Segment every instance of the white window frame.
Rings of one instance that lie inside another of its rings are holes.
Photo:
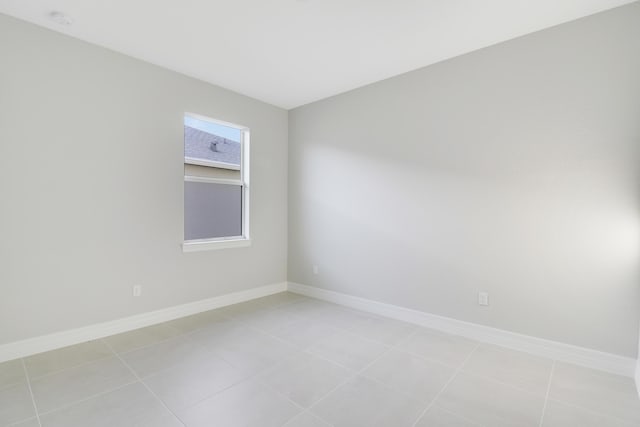
[[[184,175],[184,182],[199,182],[238,186],[242,187],[242,208],[241,215],[242,235],[205,239],[184,240],[182,244],[182,252],[191,252],[251,246],[249,217],[250,207],[249,165],[250,153],[250,132],[249,128],[191,113],[185,113],[184,116],[210,122],[240,130],[241,157],[240,166],[221,162],[203,161],[196,159],[185,158],[183,163],[227,169],[240,170],[240,179],[211,178],[207,177]],[[196,164],[190,160],[200,161]]]
[[[220,162],[208,160],[199,159],[191,157],[185,157],[184,163],[187,164],[201,166],[211,167],[223,169],[234,170],[241,170],[240,165],[231,164],[231,163]]]

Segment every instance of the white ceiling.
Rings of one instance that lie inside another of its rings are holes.
[[[628,3],[633,0],[106,0],[0,0],[0,12],[82,39],[288,109],[330,96],[525,34]],[[53,10],[64,12],[74,18],[74,24],[65,28],[46,17]]]

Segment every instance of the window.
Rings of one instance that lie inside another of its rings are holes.
[[[184,239],[183,250],[187,252],[249,245],[249,188],[248,184],[249,132],[247,128],[188,113],[184,117]]]

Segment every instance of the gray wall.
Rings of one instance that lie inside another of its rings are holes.
[[[289,280],[508,330],[627,356],[636,356],[640,313],[638,228],[640,170],[640,4],[634,4],[523,37],[290,111],[289,121]],[[477,291],[490,292],[490,307],[477,306]],[[312,264],[319,265],[319,275],[312,275]]]
[[[635,381],[636,387],[638,391],[639,397],[640,395],[640,338],[639,336],[638,356],[635,373]]]
[[[0,17],[0,344],[286,280],[287,184],[287,112],[251,99],[151,65],[2,15]],[[252,139],[252,174],[251,226],[253,245],[247,248],[183,254],[183,113],[187,111],[250,127]],[[142,298],[131,297],[133,284],[143,285]]]

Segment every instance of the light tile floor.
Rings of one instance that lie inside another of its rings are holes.
[[[54,351],[0,364],[0,426],[43,427],[143,426],[150,427],[339,427],[516,426],[577,427],[640,426],[640,403],[632,380],[458,337],[289,293],[283,293]]]

